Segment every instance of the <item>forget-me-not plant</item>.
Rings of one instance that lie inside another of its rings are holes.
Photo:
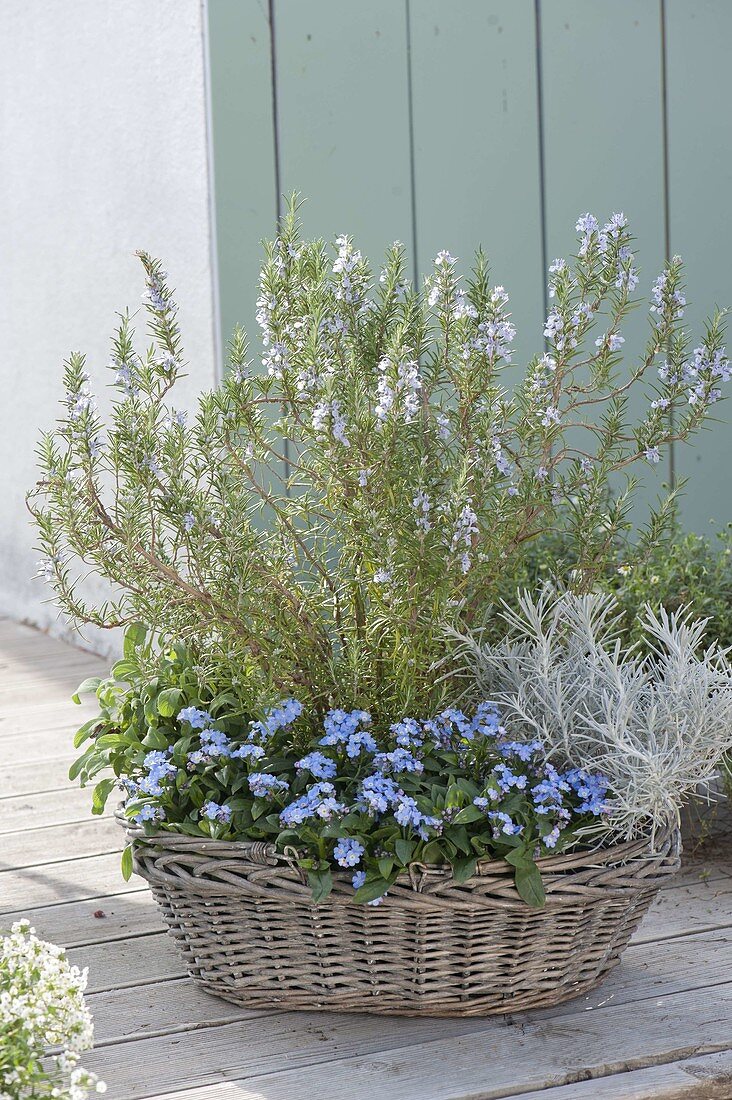
[[[152,675],[144,642],[127,646],[127,657],[112,679],[87,684],[85,690],[95,690],[102,712],[83,726],[76,743],[87,746],[72,771],[86,782],[111,769],[95,786],[94,809],[99,813],[116,784],[124,791],[126,817],[147,835],[163,830],[222,840],[265,840],[299,864],[319,902],[328,895],[336,875],[355,883],[355,901],[377,904],[413,861],[445,867],[459,881],[472,875],[480,859],[507,858],[513,867],[519,891],[530,904],[539,905],[544,894],[535,861],[575,844],[578,830],[602,819],[609,809],[609,783],[598,770],[563,766],[547,761],[542,739],[509,736],[496,705],[484,699],[466,711],[454,706],[426,719],[410,715],[384,726],[366,709],[331,708],[321,719],[311,716],[294,697],[279,700],[257,716],[243,714],[229,690],[211,693],[210,685],[200,683],[185,647],[178,645],[157,658]]]

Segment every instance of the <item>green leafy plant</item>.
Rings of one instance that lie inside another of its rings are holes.
[[[628,552],[628,546],[621,540],[617,541],[615,552],[595,578],[595,587],[613,594],[618,602],[620,636],[626,644],[643,643],[642,614],[647,604],[655,613],[663,609],[671,614],[683,607],[693,618],[706,620],[705,639],[717,641],[724,646],[732,645],[732,531],[728,528],[711,538],[682,530],[679,518],[675,517],[669,536],[642,557]],[[571,588],[577,565],[570,546],[560,531],[545,533],[528,546],[515,572],[503,579],[499,594],[501,599],[513,601],[517,590],[538,591],[548,582],[564,588]],[[503,631],[500,616],[494,624],[497,637]]]
[[[692,533],[678,533],[663,546],[632,567],[620,560],[608,579],[608,587],[614,593],[623,612],[629,639],[634,642],[640,638],[639,612],[647,603],[655,612],[662,608],[671,613],[683,607],[696,618],[707,619],[705,637],[726,646],[732,645],[732,545],[728,529],[712,539]]]

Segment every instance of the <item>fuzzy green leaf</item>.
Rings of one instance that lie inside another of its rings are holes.
[[[123,647],[124,656],[128,658],[133,656],[136,649],[144,643],[147,631],[144,625],[140,622],[136,622],[129,625],[125,631]]]
[[[69,769],[69,779],[72,781],[80,777],[88,764],[98,751],[96,743],[87,749],[82,755],[73,762]]]
[[[81,695],[95,693],[102,682],[101,677],[88,677],[79,686],[76,691],[72,696],[72,701],[77,704],[81,704]]]
[[[378,860],[378,866],[380,874],[384,879],[388,879],[392,871],[394,864],[392,857],[384,857]]]
[[[453,820],[457,824],[468,824],[485,818],[485,814],[477,807],[473,805],[469,805],[460,810]]]
[[[308,872],[308,883],[311,889],[314,902],[319,904],[328,898],[333,888],[333,880],[332,873],[327,869],[317,869]]]
[[[131,661],[124,659],[116,662],[112,667],[111,673],[115,680],[125,682],[129,682],[133,681],[138,671],[137,665]]]
[[[434,840],[425,845],[422,854],[423,861],[428,864],[438,864],[442,862],[444,854],[443,849],[439,841]]]
[[[459,884],[464,882],[470,878],[475,874],[477,862],[475,858],[466,858],[464,859],[455,859],[452,863],[453,878],[455,882]]]
[[[404,866],[408,865],[412,857],[415,847],[415,842],[399,836],[395,843],[395,851],[398,859]]]
[[[175,688],[169,688],[161,692],[157,697],[156,703],[158,714],[163,717],[171,717],[178,713],[184,700],[183,692],[179,689]]]
[[[88,721],[78,729],[74,736],[73,744],[76,749],[87,740],[99,725],[99,718],[93,718]]]
[[[367,878],[366,882],[355,892],[353,900],[357,903],[366,903],[374,900],[382,896],[387,892],[390,885],[388,881],[378,875],[377,877]]]
[[[164,750],[168,748],[170,743],[170,738],[164,731],[153,727],[149,727],[143,739],[143,743],[146,747],[159,750]]]
[[[519,894],[526,903],[533,908],[543,908],[546,901],[546,895],[541,875],[534,862],[516,867],[515,882]]]
[[[124,880],[128,882],[133,872],[132,844],[128,844],[123,851],[121,861],[121,869]]]
[[[471,847],[468,835],[464,825],[454,825],[447,828],[444,835],[461,851],[466,855],[471,854]]]
[[[534,866],[534,862],[531,854],[524,844],[505,853],[504,857],[507,862],[517,868],[521,867]]]
[[[104,811],[109,795],[115,787],[117,781],[115,777],[107,777],[99,782],[94,788],[92,800],[92,814],[97,815],[101,815]]]

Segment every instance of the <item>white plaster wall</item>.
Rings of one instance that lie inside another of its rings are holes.
[[[141,247],[164,259],[179,305],[189,367],[185,398],[175,403],[188,408],[195,391],[213,385],[216,373],[204,52],[203,0],[0,0],[0,403],[0,613],[66,634],[42,580],[33,580],[37,559],[23,495],[35,479],[34,448],[38,430],[53,425],[63,361],[71,350],[84,350],[96,389],[108,384],[109,341],[118,309],[139,307],[144,282],[134,251]],[[110,642],[92,633],[86,637],[94,649],[107,650]]]

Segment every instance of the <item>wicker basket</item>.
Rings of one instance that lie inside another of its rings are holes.
[[[338,875],[330,899],[315,906],[301,869],[264,843],[226,843],[167,833],[146,836],[127,825],[133,849],[135,871],[149,882],[192,976],[206,991],[243,1006],[350,1011],[419,1016],[476,1016],[550,1006],[594,988],[614,966],[661,884],[678,869],[680,845],[678,830],[656,838],[654,847],[644,839],[592,852],[565,854],[540,861],[547,897],[545,909],[532,910],[517,896],[510,867],[503,861],[483,861],[472,878],[457,886],[446,869],[415,864],[391,888],[388,896],[377,908],[353,903],[349,874]]]

